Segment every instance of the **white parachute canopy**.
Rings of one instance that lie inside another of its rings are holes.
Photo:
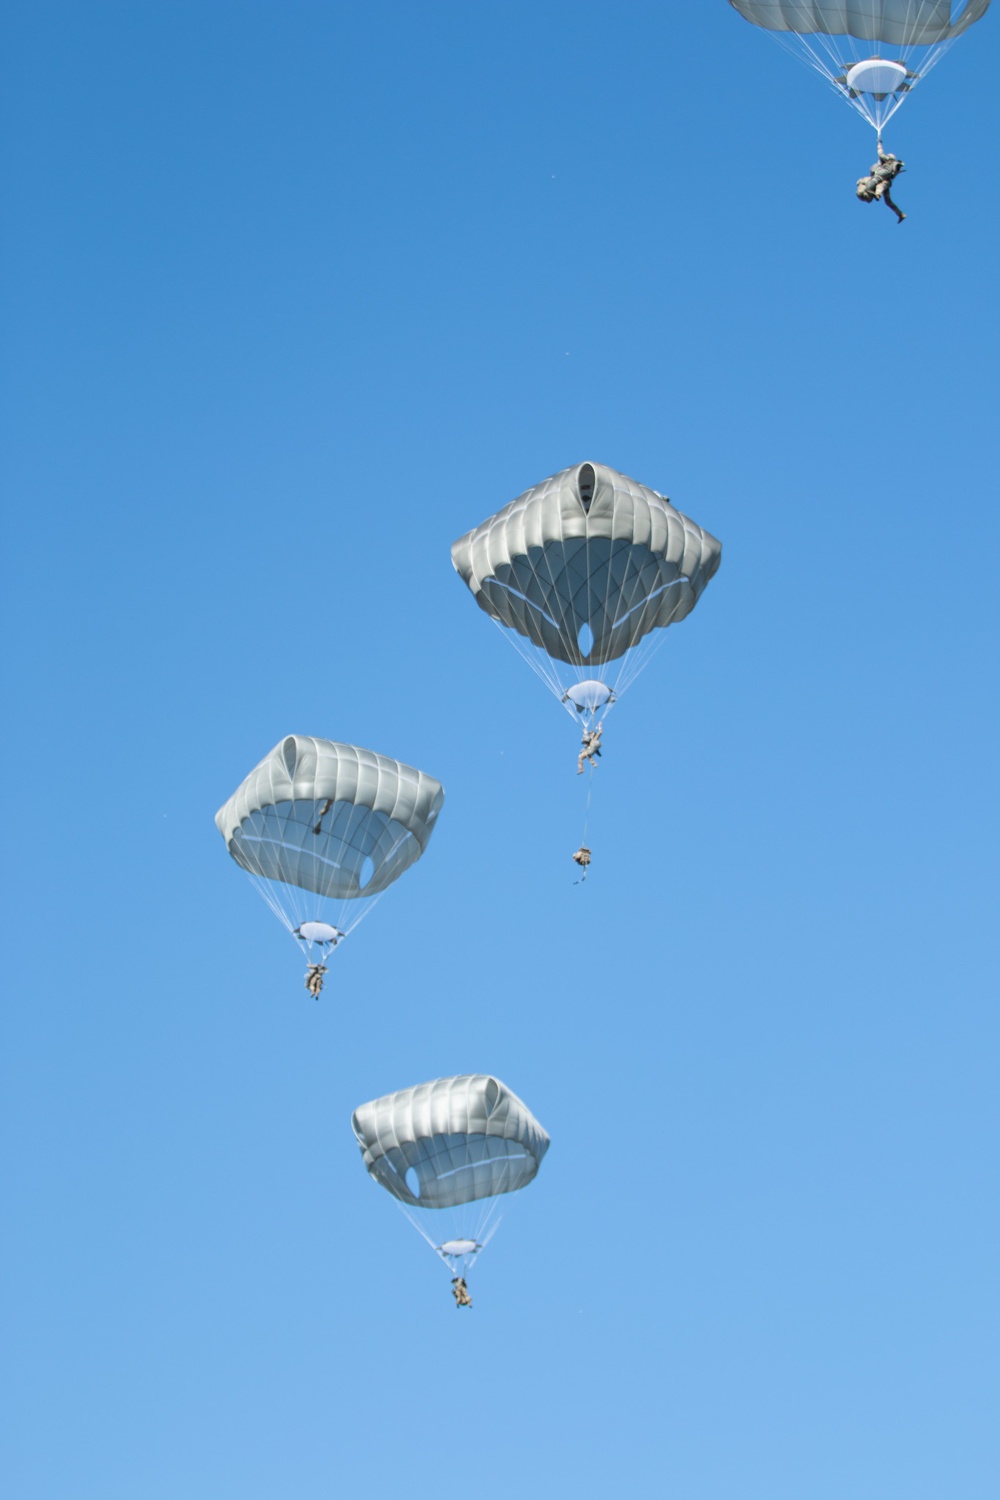
[[[417,769],[360,747],[308,736],[290,735],[280,742],[249,774],[215,817],[233,859],[247,872],[273,911],[313,958],[322,958],[366,915],[380,895],[422,855],[430,839],[444,799],[441,783]]]
[[[722,545],[657,492],[608,467],[588,462],[563,470],[530,489],[453,543],[453,566],[479,605],[500,627],[571,715],[589,722],[619,698],[643,668],[666,627],[687,617],[719,565]]]
[[[523,1102],[492,1075],[472,1074],[439,1079],[390,1094],[358,1107],[351,1120],[369,1175],[396,1199],[411,1222],[437,1254],[460,1275],[466,1273],[499,1224],[498,1199],[520,1190],[532,1181],[550,1144],[548,1135]]]
[[[926,76],[953,43],[984,15],[992,0],[728,0],[732,7],[754,25],[768,31],[823,75],[843,98],[880,132],[919,80]]]

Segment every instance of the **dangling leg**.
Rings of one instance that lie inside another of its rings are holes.
[[[906,216],[895,204],[891,197],[889,187],[887,185],[883,194],[883,200],[896,216],[898,223],[902,223]]]

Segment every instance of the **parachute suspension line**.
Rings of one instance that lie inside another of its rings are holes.
[[[549,690],[558,700],[562,700],[563,690],[554,667],[542,651],[523,637],[512,627],[507,626],[497,618],[490,616],[496,626]],[[569,705],[564,705],[571,716],[575,717],[575,710]]]
[[[672,611],[669,619],[663,627],[654,627],[643,637],[634,649],[635,655],[627,666],[623,664],[621,679],[620,693],[624,694],[634,683],[646,668],[662,645],[668,627],[672,624],[677,610],[680,606],[681,599],[679,595],[677,603]]]
[[[571,702],[564,701],[565,695],[565,690],[563,682],[558,671],[554,666],[553,670],[557,686],[557,695],[560,701],[572,719],[576,720],[578,716],[575,708]],[[545,549],[540,553],[545,561],[548,580],[553,596],[560,597],[555,577]],[[585,537],[586,559],[586,575],[589,580],[589,534]],[[565,632],[565,615],[558,621],[560,630]],[[583,680],[579,673],[579,665],[577,665],[578,681]],[[579,641],[578,636],[573,645],[579,648]],[[573,609],[573,601],[571,597],[568,608]]]
[[[294,925],[271,891],[269,879],[255,872],[248,872],[252,884],[265,901],[271,910],[290,934],[294,935]]]
[[[609,634],[612,638],[619,619],[619,607],[624,600],[620,600],[614,611],[610,611],[614,574],[614,540],[612,540],[607,563],[607,572],[603,604],[603,613],[605,622],[611,614],[611,628]],[[602,663],[601,681],[604,681],[606,676],[613,675],[613,681],[606,684],[617,698],[623,690],[621,684],[629,654],[627,650],[617,661],[617,665],[611,675],[602,670],[611,663]],[[588,534],[587,543],[587,560],[588,578],[590,573],[590,559],[589,552],[590,540]]]
[[[581,851],[587,849],[587,844],[592,795],[594,767],[588,764],[587,793],[585,805],[582,835],[580,847]],[[589,864],[581,864],[581,874],[573,881],[573,885],[582,885],[586,880],[589,870]]]
[[[479,1246],[479,1250],[474,1254],[478,1255],[486,1247],[497,1231],[504,1217],[501,1202],[507,1195],[502,1185],[497,1193],[481,1200],[473,1237]]]
[[[316,919],[324,909],[322,903],[329,903],[335,919],[333,923],[345,937],[354,931],[371,912],[385,893],[381,890],[366,896],[362,890],[360,896],[339,898],[319,894],[275,879],[265,873],[264,861],[255,855],[250,841],[244,841],[240,850],[248,863],[247,872],[252,883],[281,923],[312,958],[313,942],[298,938],[295,931],[304,922]],[[405,833],[393,843],[385,858],[387,864],[410,835]],[[283,817],[286,826],[295,823],[292,803]],[[325,945],[318,945],[321,952],[329,951]],[[318,815],[320,803],[315,809]]]
[[[486,1229],[485,1224],[480,1239],[480,1244],[481,1250],[484,1250],[499,1229],[503,1220],[503,1214],[497,1208],[493,1222]],[[488,1225],[489,1220],[485,1221]]]
[[[587,768],[589,770],[584,823],[584,841],[588,835],[592,796],[595,767],[591,765]]]
[[[606,625],[611,597],[613,570],[614,539],[611,544],[608,556],[604,597],[602,607],[603,621]],[[589,593],[589,581],[591,577],[590,537],[589,529],[586,540],[586,563]],[[615,673],[615,682],[610,685],[613,692],[617,695],[617,685],[620,672],[620,666]],[[601,681],[604,681],[604,669],[610,663],[602,663]],[[588,809],[589,805],[589,777],[588,779]],[[586,843],[586,831],[582,843]],[[591,675],[593,675],[593,668],[589,668]],[[591,772],[593,767],[588,767]]]
[[[499,1205],[498,1197],[494,1196],[480,1200],[479,1210],[471,1235],[461,1233],[443,1235],[443,1243],[450,1238],[471,1238],[479,1248],[460,1257],[450,1257],[441,1251],[440,1246],[428,1232],[418,1218],[412,1213],[407,1205],[396,1199],[396,1205],[442,1262],[451,1269],[455,1269],[456,1263],[460,1260],[462,1274],[467,1273],[498,1230],[503,1218]],[[454,1219],[450,1222],[454,1228]]]
[[[568,698],[566,689],[596,676],[616,700],[632,686],[662,644],[665,626],[673,622],[676,607],[663,627],[653,624],[619,656],[600,662],[564,662],[551,658],[544,649],[493,614],[488,615],[575,723],[590,726],[594,720],[607,715],[614,701],[580,713],[576,704]],[[605,583],[595,599],[590,592],[591,537],[584,537],[587,585],[584,601],[589,615],[600,620],[603,640],[613,639],[616,628],[631,616],[638,616],[637,624],[655,620],[667,591],[689,581],[683,574],[656,589],[653,595],[637,602],[638,576],[628,558],[621,579],[616,582],[614,545],[605,565]],[[536,579],[547,585],[552,595],[560,598],[552,565],[544,549],[533,565]],[[568,614],[580,595],[571,600],[556,621],[566,645],[577,644],[568,641]],[[684,600],[678,592],[677,609]],[[614,600],[616,586],[621,597]]]
[[[585,680],[585,674],[592,676],[597,666],[585,663],[554,663],[543,649],[535,646],[514,632],[513,638],[521,653],[557,698],[575,723],[580,723],[580,717],[574,704],[566,699],[566,685],[559,671],[560,666],[576,672],[578,682]],[[544,571],[539,570],[540,576],[547,581],[552,595],[560,598],[556,577],[544,549],[541,554]],[[613,580],[613,575],[609,558],[603,607],[604,616],[608,617]],[[590,579],[590,533],[585,538],[586,578]],[[565,611],[557,622],[565,641],[567,622]],[[617,690],[613,682],[607,684],[617,696]],[[602,670],[600,680],[605,681],[608,674]],[[568,608],[573,609],[575,600],[569,600]],[[578,646],[578,639],[571,644]]]
[[[595,770],[594,766],[588,764],[587,792],[584,815],[583,834],[581,842],[582,846],[586,846],[588,836],[593,786],[593,779]],[[587,872],[585,868],[583,877],[585,880]]]
[[[480,1201],[472,1237],[482,1250],[498,1226],[500,1217],[497,1197],[490,1197]]]
[[[554,660],[539,646],[491,613],[491,619],[563,707],[575,724],[582,720],[574,703],[566,698],[568,674],[575,674],[578,683],[599,673],[600,679],[617,699],[643,668],[647,658],[660,643],[655,629],[619,657],[602,663],[565,663]],[[613,611],[611,607],[615,581],[613,554],[608,557],[601,610],[605,627],[609,620],[611,632],[631,613],[651,609],[651,600],[635,605],[626,593]],[[552,596],[560,597],[552,565],[543,549],[536,564],[536,576],[547,585]],[[579,644],[567,640],[567,615],[565,609],[556,622],[567,646]],[[586,575],[589,581],[591,560],[591,540],[589,534],[585,538]],[[608,670],[612,661],[618,663],[615,670]],[[571,609],[576,600],[570,600],[566,608]],[[602,709],[605,713],[612,705],[608,704]],[[585,600],[590,606],[589,590]],[[655,639],[651,642],[647,641],[650,633]]]
[[[606,564],[606,577],[602,610],[603,619],[601,623],[606,639],[608,635],[606,628],[611,598],[614,550],[614,540],[612,540]],[[587,849],[588,828],[593,785],[594,765],[588,761],[586,765],[587,775],[587,791],[582,835],[580,845],[580,850]],[[589,608],[589,601],[591,573],[590,535],[588,528],[585,540],[586,572]],[[589,870],[588,865],[583,865],[579,879],[575,884],[585,883]],[[615,674],[615,682],[612,689],[617,697],[617,686],[620,675],[620,668]],[[593,726],[593,713],[586,727],[587,732]],[[602,663],[603,668],[609,663]]]
[[[518,652],[558,700],[562,700],[564,691],[556,666],[542,648],[537,647],[514,627],[505,625],[501,620],[491,615],[494,622],[515,647]],[[547,565],[550,585],[555,592],[555,582],[551,568]],[[564,704],[572,717],[575,712],[570,704]]]
[[[821,32],[792,34],[768,30],[767,34],[792,56],[824,77],[834,92],[877,131],[881,132],[919,81],[925,77],[949,49],[955,39],[951,38],[931,45],[925,51],[912,43],[887,47],[891,61],[900,61],[908,66],[915,50],[921,53],[917,75],[906,90],[894,92],[881,99],[860,92],[853,98],[845,85],[838,82],[855,63],[862,62],[884,43],[860,42],[845,34],[834,37]]]
[[[432,1249],[436,1254],[440,1254],[438,1247],[432,1238],[428,1235],[423,1226],[418,1219],[413,1216],[406,1204],[397,1199],[395,1199],[397,1206],[411,1224]],[[441,1259],[446,1259],[442,1255]]]
[[[607,681],[608,673],[602,673],[602,678],[611,689],[617,699],[630,689],[662,644],[666,628],[671,622],[684,597],[679,594],[677,604],[663,627],[652,624],[642,633],[634,645],[625,650],[617,660],[618,664],[612,681]],[[681,575],[667,584],[657,588],[651,596],[636,604],[625,585],[629,575],[628,562],[623,576],[620,596],[613,614],[610,609],[614,580],[614,552],[613,547],[608,564],[604,603],[604,614],[611,617],[610,634],[630,616],[637,615],[639,625],[644,625],[648,619],[654,620],[664,593],[688,580]]]
[[[488,1245],[501,1225],[504,1216],[499,1206],[499,1198],[486,1199],[484,1210],[479,1220],[474,1237],[479,1247],[468,1261],[470,1267],[478,1258]]]
[[[279,899],[275,889],[275,882],[261,873],[248,871],[249,879],[274,914],[289,933],[311,955],[314,942],[298,938],[296,930],[305,922],[316,919],[316,899],[314,893],[298,892],[298,888],[281,884],[283,898]],[[367,898],[363,897],[336,903],[336,920],[332,925],[336,926],[345,937],[351,934],[372,911],[385,892],[380,891]],[[319,945],[322,951],[327,951],[326,945]],[[311,902],[309,896],[315,897]]]
[[[502,621],[491,616],[522,657],[545,684],[551,693],[562,703],[564,695],[564,688],[556,665],[542,647],[537,646],[513,627],[504,625]],[[546,570],[553,593],[557,593],[555,582],[551,567],[546,560]],[[569,703],[562,704],[571,717],[575,717],[575,711]]]

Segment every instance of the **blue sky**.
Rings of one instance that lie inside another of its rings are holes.
[[[886,143],[907,161],[904,226],[852,196],[872,156],[872,134],[821,83],[723,5],[204,3],[43,3],[3,6],[3,409],[7,900],[3,1128],[6,1471],[16,1500],[304,1500],[358,1492],[752,1500],[985,1500],[998,1490],[996,588],[997,200],[994,15],[975,28],[897,115]],[[450,541],[531,484],[584,458],[609,464],[664,492],[725,543],[721,572],[612,717],[594,790],[592,878],[572,886],[581,810],[573,725],[472,603],[450,568]],[[357,741],[439,776],[448,797],[431,849],[336,957],[322,1005],[307,1001],[297,950],[227,857],[212,816],[253,764],[289,731]],[[443,1269],[364,1170],[348,1124],[355,1104],[426,1077],[491,1070],[529,1102],[554,1144],[476,1269],[473,1314],[454,1314]]]

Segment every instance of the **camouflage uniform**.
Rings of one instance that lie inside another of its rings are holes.
[[[472,1300],[469,1295],[467,1285],[463,1277],[454,1277],[452,1280],[452,1293],[455,1299],[456,1307],[472,1306]]]
[[[905,168],[904,163],[893,155],[884,153],[879,142],[878,153],[878,161],[872,165],[869,177],[858,179],[856,195],[862,202],[871,202],[881,199],[895,214],[900,224],[906,216],[892,200],[890,192],[891,184]]]
[[[312,997],[317,1000],[323,988],[323,977],[327,971],[326,966],[321,964],[311,964],[306,971],[305,986]]]
[[[578,756],[578,774],[583,774],[584,762],[588,761],[591,766],[596,766],[596,757],[600,757],[601,751],[602,725],[598,724],[596,729],[587,729],[582,738],[582,748]]]

